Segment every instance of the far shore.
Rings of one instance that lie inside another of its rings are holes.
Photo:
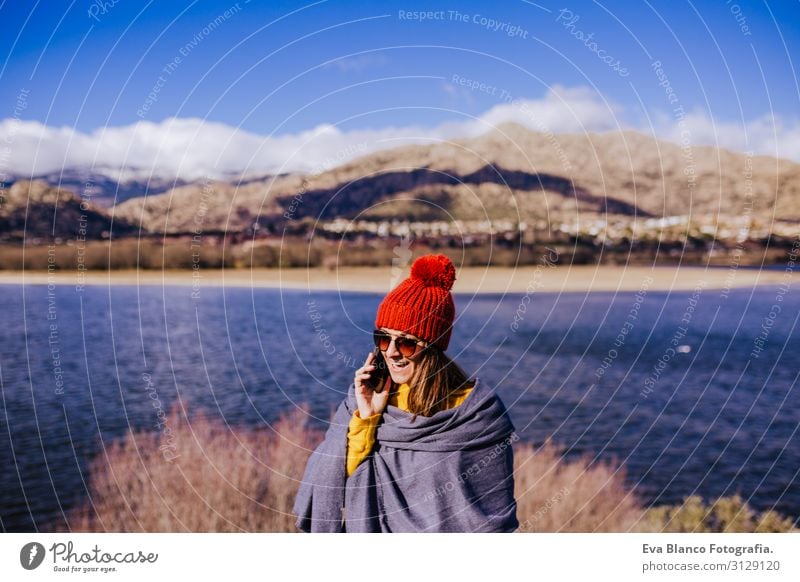
[[[459,269],[453,293],[510,293],[661,290],[691,290],[701,285],[705,289],[720,289],[797,283],[798,274],[782,270],[761,270],[748,268],[690,267],[608,266],[604,265],[552,266],[544,264],[514,268],[496,267],[466,267]],[[49,284],[74,286],[105,285],[216,287],[304,289],[385,293],[408,275],[408,268],[376,267],[345,267],[336,269],[317,268],[255,269],[143,270],[95,271],[57,271],[50,273],[39,271],[0,271],[0,284],[35,285]]]

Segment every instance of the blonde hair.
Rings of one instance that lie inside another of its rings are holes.
[[[415,361],[415,371],[408,382],[410,389],[408,397],[408,411],[414,415],[412,420],[416,419],[417,415],[430,416],[442,410],[449,408],[449,400],[455,393],[474,386],[474,382],[455,361],[451,360],[443,351],[434,345],[430,345],[421,352],[419,359]]]

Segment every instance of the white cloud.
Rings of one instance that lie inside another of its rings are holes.
[[[554,85],[542,99],[519,99],[495,106],[482,116],[481,120],[491,125],[497,125],[504,122],[515,122],[540,131],[544,128],[555,133],[577,133],[589,131],[604,131],[618,129],[625,125],[621,121],[622,108],[612,103],[605,103],[597,93],[586,87],[570,88]]]
[[[501,123],[516,122],[539,131],[565,132],[606,131],[626,127],[624,110],[617,105],[605,102],[597,93],[585,87],[571,88],[556,86],[540,99],[521,99],[496,105],[478,118],[451,121],[432,128],[409,126],[347,131],[325,124],[300,133],[275,136],[262,136],[219,123],[193,118],[170,118],[158,123],[143,121],[127,126],[102,128],[85,134],[68,127],[48,127],[38,122],[9,119],[0,122],[0,145],[8,146],[7,155],[0,157],[0,171],[29,176],[57,171],[67,167],[90,167],[115,177],[132,175],[190,179],[226,177],[231,175],[320,170],[370,152],[402,145],[478,135]],[[706,114],[696,112],[687,115],[683,124],[691,133],[691,142],[784,157],[800,162],[800,124],[764,116],[742,125],[733,123],[714,123]],[[680,143],[681,130],[676,119],[657,114],[656,136]]]
[[[673,121],[668,121],[664,115],[659,116],[660,121],[657,130],[659,137],[678,143],[685,137],[694,145],[702,144],[715,146],[743,152],[751,151],[755,153],[784,158],[800,163],[800,123],[796,120],[790,123],[779,117],[765,115],[745,123],[716,122],[699,110],[686,115],[681,124]]]

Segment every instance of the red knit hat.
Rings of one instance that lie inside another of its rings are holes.
[[[448,347],[455,315],[455,309],[450,290],[456,278],[455,267],[448,257],[440,254],[422,256],[415,260],[411,268],[411,275],[391,291],[380,304],[376,317],[375,326],[396,329],[415,336],[444,350]]]

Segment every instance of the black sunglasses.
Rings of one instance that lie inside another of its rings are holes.
[[[401,336],[394,336],[381,330],[377,329],[373,331],[373,338],[375,346],[384,352],[388,350],[392,340],[394,340],[396,348],[404,357],[408,357],[413,356],[417,349],[417,345],[421,345],[425,347],[424,343],[417,340]]]

